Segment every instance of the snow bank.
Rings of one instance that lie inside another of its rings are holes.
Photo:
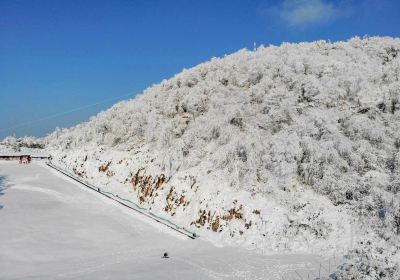
[[[58,129],[44,140],[56,163],[95,183],[103,185],[134,200],[151,211],[192,229],[216,244],[240,245],[265,251],[312,252],[349,252],[349,256],[365,256],[361,263],[354,257],[340,273],[344,279],[350,274],[360,273],[365,279],[392,278],[399,272],[400,194],[400,40],[386,37],[372,37],[333,43],[323,41],[258,48],[254,51],[242,50],[223,58],[215,58],[151,87],[132,100],[121,102],[87,122],[68,129]]]

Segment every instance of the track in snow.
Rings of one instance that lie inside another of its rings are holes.
[[[227,247],[217,248],[201,240],[193,240],[186,238],[119,205],[111,202],[95,193],[84,189],[76,183],[58,176],[42,164],[21,165],[9,162],[0,162],[0,173],[0,211],[0,279],[228,279],[301,279],[298,274],[305,279],[318,271],[317,256],[305,255],[261,255],[253,251]],[[168,259],[160,258],[165,251],[172,256]]]

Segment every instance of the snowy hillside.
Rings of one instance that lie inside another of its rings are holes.
[[[341,273],[348,273],[359,279],[391,278],[399,272],[400,250],[400,39],[373,37],[364,39],[354,38],[346,42],[329,43],[324,41],[276,46],[260,47],[254,51],[243,50],[223,58],[216,58],[183,72],[148,89],[135,99],[121,102],[87,122],[72,128],[57,130],[44,140],[54,162],[94,183],[105,185],[111,190],[134,200],[151,211],[190,229],[217,244],[239,244],[248,248],[257,248],[267,252],[321,252],[350,254],[349,263]]]

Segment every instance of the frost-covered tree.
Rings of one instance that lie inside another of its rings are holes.
[[[222,58],[215,58],[149,88],[132,100],[121,102],[87,122],[69,129],[58,130],[44,139],[55,160],[61,165],[86,177],[109,185],[117,183],[132,189],[130,195],[144,206],[179,223],[203,231],[203,235],[213,231],[219,232],[225,242],[237,242],[246,246],[279,250],[324,250],[349,249],[346,242],[350,235],[356,235],[349,251],[353,259],[340,273],[346,279],[395,279],[398,275],[400,211],[399,205],[400,183],[400,40],[387,37],[368,37],[333,43],[322,41],[294,44],[285,43],[280,46],[260,47],[253,51],[242,50]],[[168,178],[165,188],[152,188],[150,183],[163,174]]]

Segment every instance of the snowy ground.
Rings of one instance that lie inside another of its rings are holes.
[[[326,260],[322,256],[308,255],[288,255],[260,254],[252,251],[231,247],[218,248],[200,239],[194,240],[181,236],[169,229],[107,199],[58,174],[41,163],[25,165],[9,162],[0,162],[0,279],[310,279],[318,275],[320,263],[325,264]],[[165,251],[171,255],[169,259],[160,258]]]

